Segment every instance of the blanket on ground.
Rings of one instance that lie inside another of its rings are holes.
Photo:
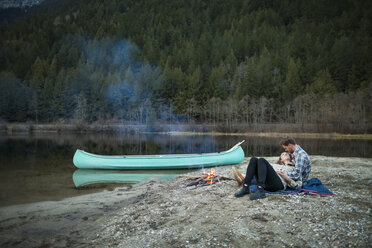
[[[294,189],[288,188],[285,190],[274,192],[271,193],[278,193],[297,194],[314,195],[325,196],[329,196],[334,195],[334,193],[324,186],[321,181],[317,178],[312,178],[304,185],[299,189]]]
[[[328,196],[335,195],[327,188],[326,188],[318,178],[312,178],[304,185],[300,188],[298,189],[294,189],[288,188],[285,190],[276,191],[274,192],[266,191],[266,193],[273,193],[288,194],[309,195]],[[257,186],[255,185],[250,186],[252,187],[253,191],[255,190]]]

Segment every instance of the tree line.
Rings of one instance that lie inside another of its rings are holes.
[[[29,16],[0,27],[0,72],[0,118],[5,121],[20,121],[51,122],[76,120],[89,122],[102,121],[117,121],[141,123],[165,122],[208,123],[229,128],[243,124],[253,127],[271,123],[290,123],[316,130],[330,130],[367,132],[371,130],[371,82],[372,62],[370,5],[369,1],[262,1],[256,0],[212,1],[159,1],[132,0],[92,1],[73,1],[67,0],[39,7]]]

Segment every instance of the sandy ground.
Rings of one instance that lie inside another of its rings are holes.
[[[4,207],[0,208],[0,247],[370,247],[372,240],[371,230],[372,186],[372,159],[312,156],[312,172],[310,176],[319,178],[336,195],[328,197],[269,194],[265,199],[250,201],[248,195],[237,199],[233,195],[239,188],[235,181],[229,180],[206,187],[185,187],[190,180],[183,176],[167,181],[148,181],[137,184],[132,187],[127,186],[108,191],[51,202],[44,202]],[[217,174],[232,178],[231,166],[225,166],[216,168]],[[248,158],[237,167],[244,172]],[[202,175],[199,170],[188,175]],[[268,158],[273,163],[276,158]]]

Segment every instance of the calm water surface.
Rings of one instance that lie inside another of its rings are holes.
[[[92,153],[112,155],[123,155],[189,153],[197,153],[214,152],[227,150],[240,141],[247,140],[242,146],[246,156],[258,156],[265,157],[278,155],[283,151],[278,144],[280,139],[276,138],[249,137],[237,136],[188,135],[186,136],[158,134],[139,134],[129,135],[119,134],[115,135],[109,134],[18,134],[9,135],[0,133],[0,206],[50,200],[60,200],[64,198],[79,195],[100,191],[104,189],[112,189],[118,185],[110,184],[104,184],[92,185],[76,189],[72,179],[75,168],[72,161],[75,150],[79,148]],[[372,141],[362,140],[303,139],[295,139],[310,155],[342,156],[347,157],[372,157]],[[188,170],[181,170],[176,173],[186,173]],[[175,173],[173,170],[168,173]]]

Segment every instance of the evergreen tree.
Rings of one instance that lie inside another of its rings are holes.
[[[337,85],[337,90],[345,92],[347,89],[348,76],[352,67],[353,59],[353,45],[349,38],[345,37],[340,38],[342,39],[337,39],[334,44],[331,50],[330,70],[332,74],[332,78],[333,78]]]
[[[285,83],[283,89],[283,96],[285,101],[289,101],[295,98],[295,97],[303,92],[303,87],[301,82],[300,81],[300,61],[296,61],[292,58],[290,58],[286,75]]]
[[[173,106],[177,113],[204,120],[202,109],[207,109],[213,120],[224,120],[209,104],[218,100],[234,109],[240,100],[248,97],[251,105],[265,110],[248,112],[259,121],[288,119],[297,109],[280,110],[284,100],[290,107],[293,99],[307,102],[310,98],[300,96],[306,92],[318,95],[343,92],[350,94],[368,89],[372,78],[371,24],[370,20],[371,4],[367,1],[261,1],[257,0],[247,1],[147,1],[143,0],[105,1],[92,0],[88,5],[86,1],[72,1],[56,3],[55,8],[30,15],[11,24],[0,27],[0,70],[16,77],[20,82],[9,85],[22,85],[22,90],[8,90],[8,94],[30,91],[28,102],[31,107],[27,110],[10,109],[0,117],[6,120],[23,119],[42,121],[73,118],[74,110],[79,103],[80,109],[84,109],[84,120],[93,120],[114,118],[145,121],[145,117],[161,117],[161,106]],[[237,120],[237,114],[225,114],[229,124]],[[109,98],[109,90],[117,89],[115,101]],[[147,113],[144,106],[148,106],[157,113]],[[304,121],[297,115],[292,121]],[[192,109],[186,106],[187,101],[192,103]],[[278,111],[276,117],[268,113]],[[15,99],[4,95],[4,99]]]
[[[337,88],[336,88],[333,80],[328,70],[326,69],[327,70],[322,70],[318,72],[314,78],[314,80],[311,85],[307,86],[306,91],[309,92],[321,95],[330,94],[337,92]]]

